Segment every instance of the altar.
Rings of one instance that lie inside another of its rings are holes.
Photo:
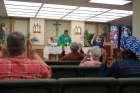
[[[56,47],[46,46],[44,49],[44,60],[59,60],[59,55],[60,55],[62,51],[62,47]],[[65,53],[67,54],[71,52],[70,47],[65,47]],[[83,48],[84,53],[88,53],[86,52],[92,47],[83,47]]]
[[[59,60],[59,55],[60,55],[62,51],[62,47],[58,47],[46,46],[43,50],[43,54],[44,60],[56,60],[54,61]],[[113,50],[110,43],[106,43],[104,44],[104,48],[106,51],[107,56],[106,54],[107,57],[107,61],[108,60],[112,59],[113,51]],[[65,48],[65,54],[67,54],[71,52],[70,47],[68,46],[66,47]],[[93,47],[84,47],[82,48],[85,54],[86,54],[88,50],[92,48]]]

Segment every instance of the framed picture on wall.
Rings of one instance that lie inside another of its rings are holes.
[[[82,29],[80,26],[76,26],[75,25],[74,30],[75,35],[81,35]]]

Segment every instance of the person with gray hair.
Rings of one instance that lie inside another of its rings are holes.
[[[98,67],[103,63],[100,62],[100,58],[102,54],[101,48],[100,48],[97,46],[93,47],[93,48],[88,50],[87,54],[81,62],[80,65],[80,67]]]
[[[83,59],[85,55],[82,53],[80,53],[78,52],[79,48],[79,44],[75,42],[73,42],[73,44],[72,42],[70,46],[71,52],[72,53],[69,53],[64,56],[59,60],[63,60],[61,61],[65,60],[82,60]]]
[[[78,51],[79,49],[79,44],[75,42],[73,42],[70,47],[71,51]]]
[[[78,52],[84,54],[84,52],[82,48],[83,48],[83,45],[81,43],[77,43],[79,44],[79,48]]]

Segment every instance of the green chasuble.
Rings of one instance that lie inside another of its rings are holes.
[[[68,36],[64,36],[64,34],[60,36],[59,37],[57,41],[57,46],[65,45],[68,46],[71,44],[71,38],[68,34]]]

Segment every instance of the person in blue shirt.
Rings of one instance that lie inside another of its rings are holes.
[[[94,46],[100,46],[98,47],[103,48],[104,41],[102,37],[98,35],[97,36],[96,35],[94,39],[94,36],[91,41],[91,45]]]
[[[100,70],[100,76],[107,77],[123,78],[124,76],[124,78],[131,77],[140,77],[140,60],[138,60],[138,59],[135,53],[134,53],[129,49],[125,50],[123,50],[122,53],[122,60],[121,60],[118,62],[116,62],[113,64],[112,65],[110,68],[106,68],[108,67],[104,64],[104,66],[103,64]]]

